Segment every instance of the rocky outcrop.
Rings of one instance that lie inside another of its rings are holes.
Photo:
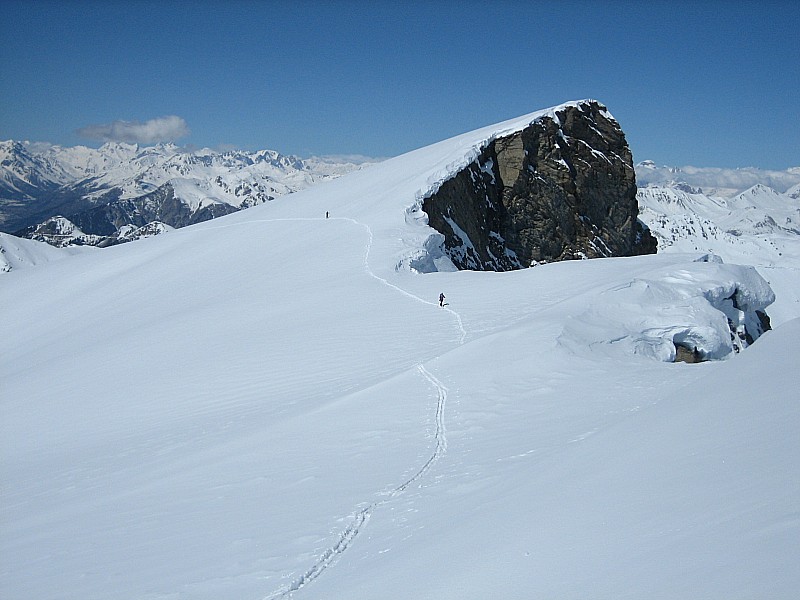
[[[742,310],[737,303],[737,292],[726,300],[731,303],[728,310],[721,307],[728,317],[727,321],[730,332],[731,346],[734,352],[738,353],[743,349],[750,346],[757,339],[767,331],[772,330],[770,319],[766,312],[762,310]],[[675,342],[675,357],[674,362],[699,363],[708,360],[707,356],[695,346],[690,346],[687,342],[681,343]],[[731,315],[730,307],[734,309],[735,314]]]
[[[522,268],[549,261],[655,253],[657,243],[638,219],[635,176],[630,149],[619,125],[601,104],[594,100],[569,105],[555,113],[555,118],[543,117],[517,133],[490,141],[475,161],[444,183],[422,203],[430,226],[444,235],[445,250],[457,268],[500,271]]]

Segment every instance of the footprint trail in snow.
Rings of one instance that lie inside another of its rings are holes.
[[[445,453],[447,449],[447,440],[444,416],[448,389],[420,363],[415,369],[437,389],[437,401],[435,423],[435,445],[433,453],[417,472],[412,477],[384,494],[387,498],[370,504],[354,513],[348,526],[340,535],[336,543],[321,554],[313,565],[290,583],[284,585],[263,598],[263,600],[275,600],[292,597],[294,593],[319,577],[345,552],[367,524],[374,510],[390,502],[402,494],[411,486],[425,475]],[[369,236],[364,259],[365,269],[370,276],[414,300],[432,305],[436,303],[424,300],[391,283],[385,279],[374,274],[370,268],[368,261],[373,239],[372,231],[368,226],[353,219],[339,217],[366,228]],[[460,343],[463,344],[466,337],[466,331],[457,312],[445,307],[447,311],[455,317],[461,333]]]
[[[375,509],[388,503],[399,496],[426,474],[446,451],[447,443],[444,414],[447,397],[447,388],[421,364],[417,366],[418,372],[437,388],[436,428],[435,433],[435,445],[434,452],[422,467],[410,478],[403,483],[386,493],[386,499],[372,503],[356,512],[351,518],[352,522],[340,535],[338,541],[331,547],[324,551],[313,565],[290,583],[267,595],[263,600],[273,600],[292,597],[293,593],[315,580],[344,553],[366,525]]]

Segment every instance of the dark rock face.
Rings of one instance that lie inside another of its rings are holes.
[[[519,132],[490,142],[474,162],[445,183],[423,202],[423,210],[428,214],[429,225],[444,235],[446,251],[457,268],[500,271],[522,268],[548,261],[655,253],[656,241],[638,219],[635,176],[631,154],[622,130],[601,104],[592,101],[569,106],[556,113],[557,120],[546,116]]]
[[[51,189],[43,187],[36,190],[36,202],[25,199],[15,201],[7,198],[0,199],[0,230],[15,233],[28,229],[35,225],[40,224],[50,217],[57,215],[76,214],[93,208],[97,205],[84,197],[90,192],[82,186],[74,186]],[[119,190],[113,189],[100,202],[107,202],[119,195]]]

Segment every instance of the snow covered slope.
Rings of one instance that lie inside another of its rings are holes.
[[[54,216],[75,218],[87,211],[103,205],[127,200],[133,205],[168,186],[186,213],[193,215],[210,205],[218,205],[228,211],[252,206],[358,169],[369,163],[367,159],[333,159],[315,158],[304,160],[270,150],[217,152],[209,149],[189,151],[168,143],[147,147],[123,143],[107,143],[99,148],[50,146],[42,149],[18,141],[0,142],[0,226],[9,233],[34,225]],[[99,223],[87,220],[79,225],[95,227],[88,234],[106,234],[109,223],[118,228],[120,216],[108,218]],[[149,223],[136,221],[136,208],[128,208],[124,220],[141,227]],[[156,215],[155,220],[168,220],[174,216],[174,209]],[[168,225],[182,226],[187,223],[177,221]]]
[[[59,249],[45,243],[20,238],[0,232],[0,273],[6,273],[12,270],[44,264],[53,261],[62,259],[91,250],[85,247],[74,247]]]
[[[687,191],[688,187],[681,182],[665,187],[640,187],[637,194],[640,219],[646,223],[657,240],[659,253],[680,252],[698,252],[712,254],[722,258],[724,262],[755,266],[774,288],[780,303],[769,313],[774,317],[787,320],[794,312],[794,305],[800,302],[794,293],[792,280],[797,276],[794,266],[800,262],[800,201],[790,188],[785,194],[760,184],[729,197],[708,196],[697,190]]]
[[[656,360],[631,340],[653,341],[653,314],[664,324],[664,305],[683,302],[682,324],[709,342],[720,312],[713,305],[735,289],[739,309],[781,305],[754,269],[701,261],[699,252],[555,263],[508,273],[450,271],[420,208],[423,195],[473,158],[487,139],[529,124],[545,111],[442,142],[273,202],[163,235],[4,274],[0,283],[1,401],[0,596],[7,598],[155,599],[376,598],[464,599],[493,597],[642,598],[792,598],[799,586],[800,526],[797,517],[800,405],[796,342],[800,329],[800,305],[785,302],[781,319],[751,347],[724,360],[691,365]],[[587,311],[626,307],[615,319],[586,320]],[[800,277],[785,285],[798,298]]]

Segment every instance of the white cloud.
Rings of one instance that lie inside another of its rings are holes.
[[[34,153],[39,153],[44,152],[52,148],[54,144],[48,142],[44,142],[40,141],[36,142],[26,140],[22,142],[22,143],[29,152]]]
[[[190,131],[186,122],[183,118],[172,115],[148,120],[144,122],[133,122],[118,120],[111,123],[90,125],[77,130],[78,135],[90,139],[105,141],[114,141],[132,143],[153,143],[177,140],[190,134]]]

